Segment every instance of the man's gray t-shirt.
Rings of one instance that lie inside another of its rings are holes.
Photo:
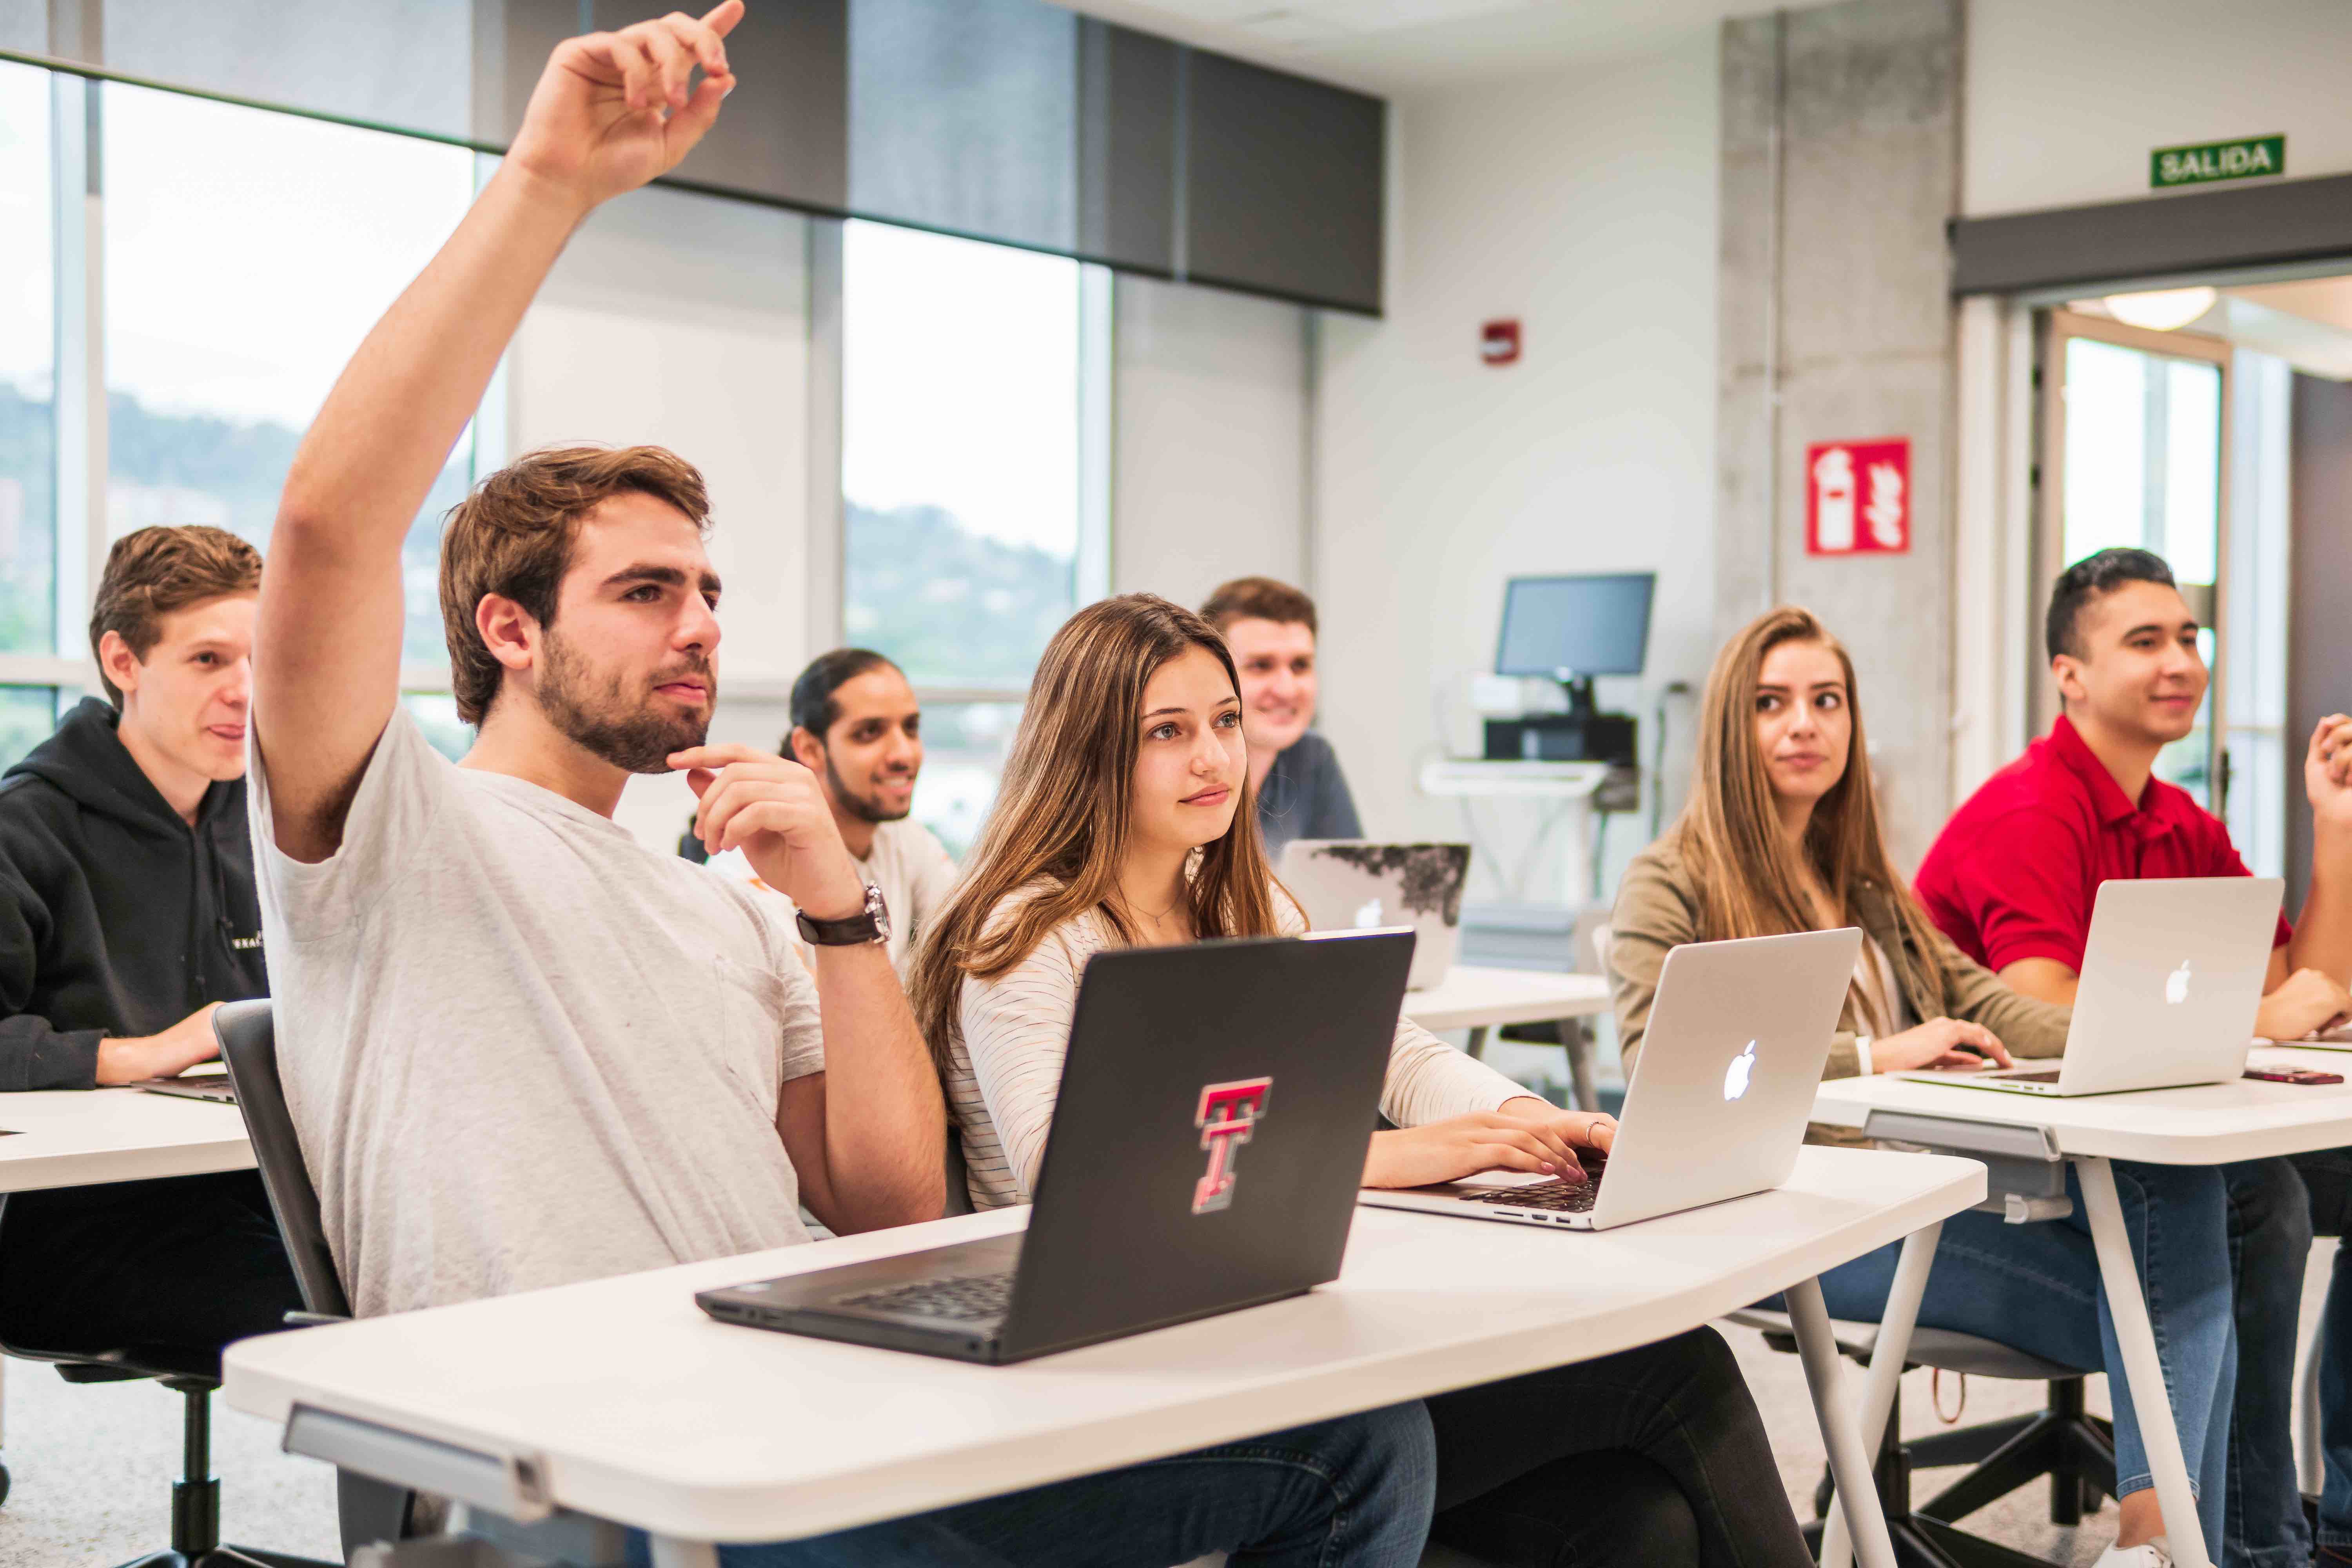
[[[669,854],[645,850],[617,824],[523,779],[457,767],[432,751],[405,710],[396,709],[365,770],[335,855],[310,866],[277,849],[258,744],[249,744],[249,801],[282,1078],[340,1275],[360,1316],[409,1310],[803,1242],[796,1176],[774,1125],[782,1083],[824,1069],[816,996],[770,900]]]
[[[1324,737],[1311,730],[1275,757],[1259,786],[1256,807],[1261,832],[1268,855],[1278,861],[1283,847],[1293,839],[1356,839],[1363,837],[1356,808],[1332,746]]]

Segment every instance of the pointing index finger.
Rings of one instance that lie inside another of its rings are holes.
[[[725,742],[688,748],[669,753],[666,760],[673,771],[698,767],[717,770],[734,763],[775,761],[780,759],[740,742]]]

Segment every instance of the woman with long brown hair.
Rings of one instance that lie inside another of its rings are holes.
[[[1859,925],[1866,935],[1826,1076],[2010,1063],[2011,1055],[2054,1057],[2065,1046],[2067,1010],[2020,995],[1958,952],[1933,925],[1891,863],[1878,816],[1852,658],[1811,612],[1786,606],[1754,620],[1719,652],[1708,679],[1688,802],[1674,826],[1628,867],[1612,915],[1609,952],[1622,1044],[1629,1070],[1640,1052],[1665,954],[1677,944]],[[2221,1560],[2229,1405],[2236,1375],[2224,1185],[2217,1168],[2114,1164],[2210,1554]],[[2121,1366],[2079,1192],[2072,1219],[2018,1226],[1976,1212],[1946,1221],[1918,1321],[1995,1340],[2088,1372]],[[2111,1377],[2121,1520],[2116,1546],[2101,1563],[2160,1568],[2170,1561],[2128,1389]],[[1873,1321],[1884,1310],[1897,1251],[1890,1247],[1821,1277],[1832,1316]]]
[[[966,1155],[971,1200],[983,1208],[1027,1200],[1037,1177],[1083,967],[1101,949],[1301,932],[1306,921],[1269,872],[1250,800],[1236,670],[1222,638],[1193,613],[1153,595],[1128,595],[1083,608],[1056,635],[1041,658],[1000,794],[958,889],[922,942],[910,976],[917,1017],[934,1048]],[[1688,1563],[1799,1568],[1808,1561],[1754,1405],[1723,1340],[1704,1329],[1636,1351],[1427,1400],[1438,1443],[1436,1538],[1493,1562],[1513,1564]],[[1558,1109],[1402,1019],[1384,1084],[1383,1110],[1397,1130],[1373,1134],[1363,1173],[1366,1185],[1416,1186],[1495,1168],[1573,1173],[1579,1151],[1608,1148],[1613,1119]]]

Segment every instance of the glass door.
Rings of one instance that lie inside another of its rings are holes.
[[[2049,585],[2065,566],[2102,549],[2125,545],[2147,549],[2167,558],[2203,629],[2199,645],[2210,668],[2217,663],[2226,551],[2229,346],[2221,340],[2138,329],[2100,317],[2056,310],[2047,315],[2040,372],[2044,422],[2038,482],[2040,549],[2037,611],[2046,606]],[[2217,743],[2221,682],[2218,668],[2193,731],[2159,755],[2156,775],[2180,786],[2217,816],[2224,810],[2228,768]],[[2053,684],[2044,675],[2036,684],[2037,725],[2045,730],[2059,708]],[[2032,621],[2038,643],[2042,616]]]

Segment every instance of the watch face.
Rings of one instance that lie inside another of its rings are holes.
[[[866,890],[866,908],[874,923],[877,941],[887,941],[891,931],[890,921],[887,904],[878,887],[868,884]]]

